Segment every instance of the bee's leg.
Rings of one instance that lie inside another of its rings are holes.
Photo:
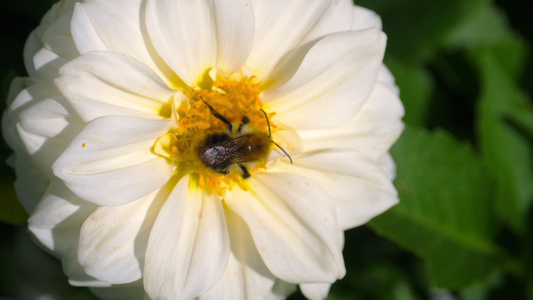
[[[241,123],[242,122],[237,131],[239,133],[241,132],[245,125],[249,124],[250,120],[247,116],[244,116],[243,115]]]
[[[213,115],[217,118],[223,122],[227,125],[228,125],[229,131],[231,134],[232,130],[232,125],[225,117],[220,114],[208,103],[204,100],[202,98],[202,100],[208,107]]]
[[[251,176],[249,172],[245,166],[241,164],[239,164],[239,166],[243,172],[242,176],[243,176],[244,179],[246,179],[250,177]]]

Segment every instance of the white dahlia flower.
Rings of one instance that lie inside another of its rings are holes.
[[[28,39],[24,54],[29,78],[14,80],[3,121],[3,133],[16,155],[11,161],[17,173],[16,187],[20,200],[31,215],[28,228],[43,245],[60,259],[72,285],[89,286],[100,297],[114,299],[283,299],[298,285],[307,298],[325,298],[332,283],[344,276],[343,231],[361,225],[398,202],[392,182],[395,167],[387,151],[401,133],[403,110],[393,78],[382,63],[386,40],[377,15],[346,0],[194,0],[65,0],[55,5]]]

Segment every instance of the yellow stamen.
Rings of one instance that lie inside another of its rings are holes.
[[[178,123],[175,128],[158,139],[154,147],[154,152],[174,162],[179,168],[183,167],[191,170],[191,175],[195,186],[204,190],[209,193],[216,193],[222,196],[227,189],[231,189],[234,184],[247,191],[248,188],[241,169],[237,167],[229,169],[227,174],[223,174],[205,165],[200,158],[199,153],[206,143],[206,139],[214,134],[230,134],[228,125],[213,114],[206,103],[212,106],[215,111],[231,123],[234,128],[239,128],[245,115],[249,120],[248,131],[263,136],[268,135],[268,127],[266,118],[261,109],[263,105],[259,97],[261,83],[256,81],[254,77],[237,80],[215,80],[210,87],[203,89],[194,89],[184,93],[188,99],[188,103],[182,103],[173,113],[177,115]],[[254,156],[254,161],[246,164],[247,170],[251,173],[266,166],[267,157],[270,150],[270,141],[268,141],[268,150],[261,154],[261,158]],[[269,119],[275,114],[271,113]]]

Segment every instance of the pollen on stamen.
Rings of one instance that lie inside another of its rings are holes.
[[[246,77],[239,80],[215,80],[209,88],[203,89],[195,89],[185,92],[188,100],[186,105],[178,105],[175,112],[177,122],[176,127],[158,139],[153,149],[155,153],[167,158],[181,168],[187,168],[191,173],[193,185],[210,193],[215,193],[223,196],[228,189],[237,186],[244,190],[248,190],[246,179],[257,170],[266,168],[266,164],[271,145],[268,123],[262,108],[263,104],[259,96],[261,83],[256,81],[254,77]],[[229,139],[228,145],[235,139],[235,145],[240,146],[236,140],[243,140],[243,134],[249,143],[255,143],[262,140],[265,148],[252,155],[248,155],[248,161],[231,161],[232,155],[238,156],[230,151],[245,151],[221,147],[227,153],[221,154],[211,154],[217,150],[213,145],[207,145],[209,141],[220,139]],[[207,165],[200,156],[200,152],[205,153],[215,161],[215,165]],[[230,157],[230,162],[216,164],[217,159],[226,159]],[[242,123],[243,119],[248,121],[243,127]],[[271,113],[266,117],[270,118],[275,114]],[[270,126],[275,128],[274,124],[270,121]],[[233,123],[237,126],[227,126]],[[254,138],[248,137],[254,135]]]

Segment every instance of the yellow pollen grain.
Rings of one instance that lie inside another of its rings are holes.
[[[235,126],[241,125],[243,116],[249,118],[249,127],[262,132],[268,133],[268,124],[262,109],[263,104],[259,96],[261,89],[261,83],[256,81],[254,77],[246,77],[239,80],[215,80],[210,86],[203,89],[194,89],[184,92],[189,101],[182,103],[173,113],[177,114],[178,123],[176,127],[159,139],[154,146],[154,152],[171,160],[177,165],[186,165],[192,172],[193,187],[201,189],[209,193],[214,193],[223,196],[228,189],[237,186],[244,190],[248,190],[248,184],[242,177],[242,173],[220,174],[203,165],[199,157],[199,147],[204,144],[207,137],[214,132],[224,132],[228,130],[228,125],[215,116],[210,110],[206,103],[212,106],[214,110]],[[253,164],[248,171],[252,174],[256,169],[266,168],[266,156],[264,162]],[[270,120],[275,114],[271,113],[267,115]],[[169,114],[163,109],[161,115]],[[276,126],[270,122],[271,128]]]

